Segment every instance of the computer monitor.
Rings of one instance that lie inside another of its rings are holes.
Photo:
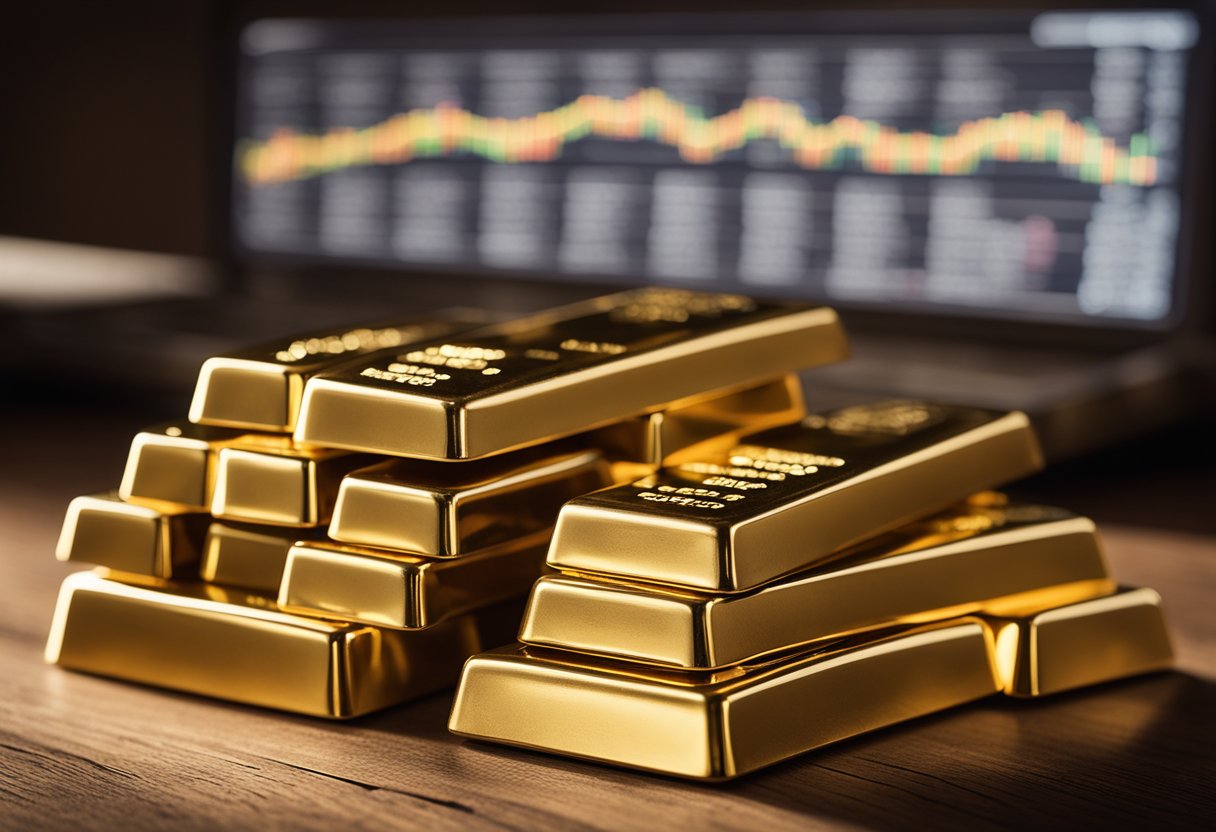
[[[260,19],[241,30],[232,195],[232,237],[241,259],[386,266],[588,282],[654,283],[818,300],[849,308],[1165,330],[1182,316],[1186,216],[1195,184],[1182,174],[1193,120],[1188,104],[1200,23],[1190,10],[1090,11],[898,11],[448,20]]]

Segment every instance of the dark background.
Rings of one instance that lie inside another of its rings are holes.
[[[209,52],[225,5],[197,0],[137,1],[116,3],[21,2],[19,10],[5,12],[0,37],[0,76],[3,80],[4,126],[0,162],[0,233],[137,249],[194,254],[210,253],[211,228],[208,171],[208,124],[216,94],[216,61]]]
[[[347,4],[308,2],[231,2],[131,0],[115,4],[23,2],[0,23],[0,76],[3,80],[4,127],[0,141],[0,234],[194,255],[222,256],[221,206],[224,202],[222,143],[212,139],[227,130],[227,60],[217,47],[239,19],[269,14],[350,14]],[[1065,504],[1105,522],[1134,523],[1198,531],[1216,531],[1216,513],[1210,510],[1216,491],[1216,440],[1208,417],[1097,454],[1064,463],[1014,489],[1022,496]],[[115,404],[104,387],[90,387],[86,381],[67,389],[50,384],[8,390],[22,397],[22,422],[35,424],[82,407],[92,407],[97,419],[114,418],[133,427],[180,413],[183,399],[125,399]],[[739,3],[538,2],[505,4],[465,1],[454,4],[359,2],[360,13],[440,15],[649,10],[739,9]],[[788,8],[806,4],[770,2],[765,7]]]

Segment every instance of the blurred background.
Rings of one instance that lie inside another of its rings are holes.
[[[499,3],[135,2],[112,5],[27,4],[2,36],[7,124],[0,159],[0,315],[9,348],[0,352],[6,489],[57,498],[113,485],[133,430],[184,411],[198,365],[207,355],[294,332],[451,304],[484,305],[503,315],[651,282],[827,303],[840,309],[856,344],[854,361],[806,376],[813,408],[896,395],[1030,411],[1054,465],[1015,489],[1026,498],[1063,502],[1102,521],[1214,532],[1212,412],[1216,374],[1211,257],[1212,5],[1203,1],[1150,9],[1116,2],[969,4],[660,2]]]

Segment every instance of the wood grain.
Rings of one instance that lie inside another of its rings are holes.
[[[1216,818],[1213,716],[1216,712],[1216,539],[1126,527],[1104,528],[1111,564],[1121,581],[1158,588],[1165,598],[1179,654],[1179,670],[1034,702],[993,699],[836,745],[725,786],[700,785],[459,740],[446,733],[447,694],[352,722],[329,723],[70,673],[43,664],[41,653],[58,583],[72,568],[54,561],[52,551],[66,501],[76,493],[104,488],[117,480],[129,435],[139,426],[124,415],[97,421],[85,433],[62,432],[53,415],[28,428],[44,441],[15,442],[0,451],[7,462],[0,493],[0,829],[288,828],[295,829],[650,829],[658,826],[695,829],[926,829],[1126,827],[1130,823],[1173,828],[1203,828]]]

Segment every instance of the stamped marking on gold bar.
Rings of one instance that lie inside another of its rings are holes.
[[[1028,419],[1022,414],[896,401],[850,409],[849,429],[842,433],[831,427],[835,414],[808,417],[801,425],[757,434],[732,450],[668,468],[632,483],[578,498],[562,508],[549,562],[558,569],[599,573],[723,591],[740,591],[817,562],[837,551],[964,498],[969,493],[1033,472],[1042,462]],[[860,432],[858,424],[900,424],[899,431]],[[908,413],[932,413],[932,418],[913,420]]]
[[[201,424],[234,427],[274,432],[291,432],[295,426],[305,381],[311,376],[363,355],[396,348],[419,340],[439,337],[484,323],[485,316],[471,311],[455,310],[425,318],[413,317],[345,328],[323,333],[299,335],[208,359],[201,368],[190,410],[190,421]]]

